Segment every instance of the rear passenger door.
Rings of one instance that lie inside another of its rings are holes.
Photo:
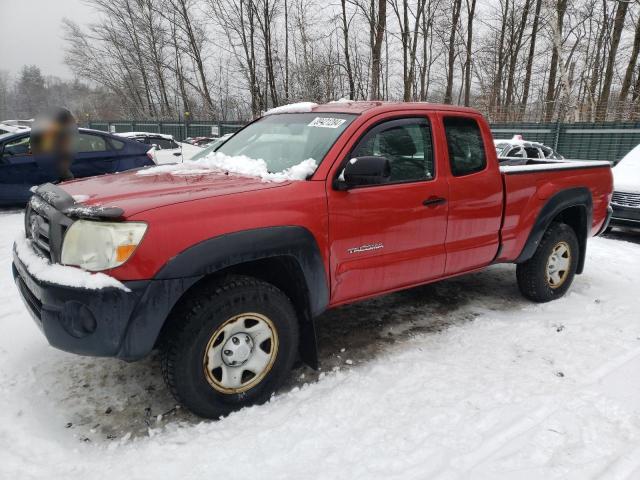
[[[442,116],[442,121],[447,147],[448,163],[451,174],[448,178],[449,186],[449,205],[446,238],[446,259],[445,274],[454,274],[487,265],[494,259],[499,247],[499,235],[502,216],[502,180],[497,165],[489,165],[486,151],[494,145],[484,143],[484,139],[492,139],[487,127],[483,132],[475,117],[461,114]]]
[[[94,133],[79,132],[75,140],[75,157],[71,169],[75,177],[80,178],[114,172],[117,160],[116,156],[105,136]]]

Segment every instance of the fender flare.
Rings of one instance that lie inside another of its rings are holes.
[[[558,192],[549,199],[542,208],[539,213],[523,248],[515,263],[521,263],[530,259],[534,254],[545,232],[551,223],[560,213],[569,208],[578,206],[585,208],[585,218],[579,223],[579,227],[576,232],[578,239],[580,249],[577,270],[578,275],[583,272],[585,260],[587,239],[591,228],[593,212],[593,202],[591,193],[589,189],[585,187],[576,187]]]
[[[276,226],[241,231],[210,238],[192,246],[170,259],[154,277],[133,314],[118,357],[131,360],[143,357],[152,349],[171,311],[191,286],[206,276],[233,266],[274,257],[290,257],[298,264],[304,278],[308,307],[300,319],[300,344],[303,360],[317,369],[317,350],[314,318],[326,310],[329,300],[329,288],[323,260],[315,238],[308,229],[298,226]]]
[[[166,265],[156,275],[155,279],[162,280],[192,277],[202,277],[232,266],[272,257],[287,256],[296,260],[304,276],[308,292],[309,312],[313,318],[325,310],[329,301],[328,284],[323,260],[316,241],[310,231],[301,226],[276,226],[247,230],[226,234],[203,241],[185,250],[168,261]]]

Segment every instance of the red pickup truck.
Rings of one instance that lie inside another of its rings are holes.
[[[317,367],[314,321],[323,311],[340,305],[474,271],[502,262],[517,263],[516,280],[524,296],[539,303],[561,297],[584,267],[587,239],[607,228],[613,177],[608,163],[532,160],[522,165],[500,166],[487,122],[473,109],[421,103],[348,102],[285,108],[251,122],[208,157],[188,164],[156,167],[37,188],[25,214],[26,236],[15,243],[13,271],[22,298],[53,347],[85,355],[112,356],[131,361],[145,357],[154,347],[160,348],[165,380],[178,401],[200,416],[214,418],[246,405],[263,402],[282,384],[296,358]]]

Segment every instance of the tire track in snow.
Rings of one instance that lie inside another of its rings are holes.
[[[467,478],[469,472],[511,442],[534,429],[555,413],[564,408],[564,402],[558,403],[559,398],[553,398],[534,411],[525,415],[522,419],[490,437],[484,440],[480,447],[468,453],[454,457],[449,462],[449,470],[434,478],[445,480],[459,478]],[[629,362],[636,360],[640,361],[640,346],[626,353],[607,362],[587,376],[584,380],[576,385],[571,392],[594,385]],[[634,478],[640,478],[640,444],[638,446],[613,462],[610,468],[605,469],[609,472],[605,478],[614,480]]]

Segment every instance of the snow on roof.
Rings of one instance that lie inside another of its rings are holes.
[[[284,105],[267,110],[264,115],[278,114],[285,113],[308,113],[312,111],[319,104],[312,102],[301,102],[285,105]]]
[[[122,132],[116,133],[116,135],[128,138],[141,137],[158,137],[163,138],[169,140],[174,140],[174,137],[172,135],[150,132],[145,132],[136,131],[132,132]]]
[[[126,291],[131,291],[117,279],[103,273],[93,273],[74,267],[57,264],[51,264],[44,258],[35,253],[30,240],[21,233],[15,241],[15,250],[17,255],[31,275],[43,282],[60,285],[94,290],[106,288],[117,288]]]
[[[231,173],[260,178],[264,181],[275,182],[281,182],[295,180],[304,180],[316,171],[317,165],[315,160],[311,158],[307,159],[280,172],[273,173],[268,171],[267,163],[261,159],[253,159],[246,156],[229,156],[219,152],[213,152],[200,159],[181,163],[158,166],[139,170],[137,175],[154,175],[167,173],[174,175],[195,175],[216,172]]]
[[[18,125],[11,123],[0,123],[0,129],[10,133],[14,133],[30,131],[31,129],[30,127],[22,125]]]

